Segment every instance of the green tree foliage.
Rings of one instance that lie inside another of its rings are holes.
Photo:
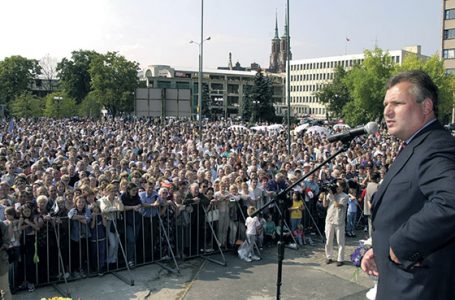
[[[78,107],[77,106],[76,101],[67,95],[62,94],[58,93],[52,93],[47,95],[45,99],[45,107],[44,112],[45,116],[55,118],[66,118],[71,117],[77,115],[78,111]]]
[[[251,89],[246,96],[246,101],[250,101],[251,105],[251,122],[265,121],[272,122],[276,119],[275,111],[273,105],[273,89],[272,82],[270,78],[264,76],[260,69],[257,73],[254,79],[254,83]]]
[[[43,100],[38,98],[34,96],[29,92],[25,92],[20,95],[10,102],[10,109],[11,113],[14,117],[21,118],[26,118],[42,116],[43,114]]]
[[[107,54],[97,56],[90,65],[89,73],[92,80],[91,86],[100,103],[114,116],[121,112],[131,112],[134,107],[133,101],[134,97],[134,92],[139,84],[137,74],[139,67],[138,63],[126,60],[123,56],[119,55],[115,52],[108,52]]]
[[[429,75],[437,86],[439,90],[438,117],[443,123],[447,123],[449,121],[449,117],[452,111],[455,87],[455,76],[452,74],[446,74],[444,68],[442,59],[438,55],[434,55],[425,60],[419,59],[417,55],[410,54],[405,57],[402,65],[397,65],[395,72],[396,73],[413,70],[423,70]]]
[[[41,69],[37,60],[30,59],[20,56],[10,56],[1,61],[0,62],[0,103],[6,104],[12,101],[18,97],[23,97],[23,94],[28,91],[33,80],[41,71]]]
[[[453,106],[453,96],[455,88],[455,76],[451,74],[446,74],[443,65],[443,61],[436,55],[427,59],[423,59],[414,54],[408,53],[404,58],[402,65],[395,64],[389,55],[378,48],[371,51],[365,51],[365,61],[360,65],[356,65],[350,70],[344,73],[340,68],[335,71],[334,79],[332,83],[324,87],[317,95],[322,103],[328,104],[328,109],[333,112],[337,116],[342,116],[349,125],[356,126],[372,120],[380,120],[383,116],[383,101],[386,91],[386,84],[390,77],[400,72],[419,69],[428,73],[439,89],[439,107],[438,105],[439,119],[443,122],[447,122]],[[338,103],[336,95],[344,95]]]
[[[245,88],[245,96],[242,103],[242,110],[241,108],[242,114],[242,119],[247,121],[251,120],[252,112],[252,100],[250,96],[249,96],[251,91],[251,87],[250,85],[246,85]]]
[[[343,118],[343,109],[345,105],[349,102],[350,98],[350,94],[348,88],[345,83],[345,79],[347,74],[346,70],[340,65],[335,68],[334,74],[334,78],[332,82],[326,85],[315,94],[319,99],[321,103],[325,104],[327,108],[331,113],[333,117],[338,118]]]
[[[209,88],[208,84],[203,84],[202,87],[202,99],[201,97],[202,115],[204,117],[209,117],[210,113],[209,100]]]
[[[347,74],[345,81],[352,99],[344,106],[343,111],[344,118],[347,123],[353,126],[366,123],[372,120],[378,120],[382,118],[383,110],[383,101],[385,93],[385,86],[387,81],[391,76],[395,66],[389,54],[377,48],[372,51],[366,50],[363,64],[354,66]]]
[[[101,115],[101,111],[102,107],[99,102],[94,92],[90,92],[87,96],[81,103],[79,106],[79,115],[83,117],[95,118],[99,118]]]
[[[96,51],[80,50],[78,51],[73,51],[70,59],[64,58],[62,60],[57,66],[57,70],[59,74],[60,84],[66,94],[71,98],[75,99],[77,103],[80,103],[88,94],[91,90],[91,78],[89,70],[91,64],[94,59],[100,56]]]

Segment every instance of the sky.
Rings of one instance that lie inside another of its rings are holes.
[[[197,69],[199,48],[197,44],[190,44],[191,40],[199,42],[201,35],[201,0],[0,0],[0,59],[17,54],[37,61],[47,56],[58,62],[65,57],[70,58],[72,50],[94,50],[100,53],[115,51],[130,60],[139,62],[141,68],[151,65],[169,65],[175,68],[190,68]],[[429,55],[439,53],[441,45],[442,0],[289,0],[291,48],[293,60],[361,53],[366,49],[373,49],[376,45],[385,50],[397,50],[410,45],[421,45],[423,53]],[[253,62],[259,63],[263,68],[268,68],[271,49],[271,40],[274,36],[275,20],[277,15],[279,35],[284,33],[286,0],[204,0],[203,35],[211,38],[203,44],[203,57],[204,69],[213,69],[219,66],[227,66],[229,53],[231,51],[233,63],[240,62],[242,66],[248,66]]]

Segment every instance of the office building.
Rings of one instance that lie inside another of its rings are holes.
[[[207,102],[203,101],[203,113],[206,108],[210,116],[218,118],[237,117],[241,115],[243,102],[249,90],[253,85],[254,78],[257,72],[254,70],[248,70],[242,71],[225,69],[207,70],[203,72],[202,84],[203,88],[203,99],[208,98]],[[164,65],[151,65],[144,69],[142,80],[145,81],[147,89],[160,89],[160,91],[151,91],[147,94],[154,95],[161,95],[161,103],[165,103],[167,94],[172,94],[174,99],[179,95],[190,95],[190,105],[193,117],[197,115],[198,84],[198,78],[199,74],[198,70],[189,68],[183,69],[175,69],[170,66]],[[174,116],[180,116],[163,111],[166,105],[160,104],[162,108],[157,108],[151,107],[150,103],[159,103],[158,99],[142,97],[142,102],[138,108],[136,99],[136,114],[143,116],[150,115],[148,112],[156,112],[151,115]],[[279,103],[283,102],[284,94],[283,86],[284,74],[276,74],[266,73],[272,80],[275,101]],[[180,110],[174,107],[171,111],[175,112]],[[166,93],[166,90],[172,90],[172,93]],[[186,104],[185,106],[182,111],[187,111]],[[254,68],[258,66],[254,64]]]
[[[347,70],[351,69],[354,65],[362,63],[364,59],[364,54],[354,54],[338,56],[315,58],[290,61],[290,81],[291,89],[290,93],[291,103],[291,115],[295,117],[302,117],[308,115],[312,117],[322,119],[326,118],[328,112],[324,104],[321,103],[316,95],[318,91],[333,80],[335,68],[340,65]],[[417,55],[423,57],[420,46],[413,46],[398,50],[388,51],[389,55],[395,63],[401,64],[406,56],[410,54]],[[283,103],[277,107],[278,112],[286,108],[286,104]]]
[[[455,0],[443,0],[443,17],[442,40],[442,57],[444,60],[444,67],[448,73],[455,73]]]

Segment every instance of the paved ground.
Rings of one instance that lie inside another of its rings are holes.
[[[181,274],[174,274],[156,264],[135,268],[130,275],[125,271],[119,273],[125,277],[134,279],[134,286],[130,286],[111,274],[72,282],[67,285],[73,299],[93,299],[164,299],[168,300],[177,299],[187,300],[224,299],[274,299],[276,295],[277,261],[276,248],[269,248],[264,250],[263,261],[248,263],[240,260],[230,252],[225,254],[227,266],[221,266],[209,261],[200,259],[194,259],[180,264]],[[365,299],[365,292],[372,286],[372,282],[365,274],[360,274],[357,280],[352,279],[355,269],[348,261],[343,267],[338,267],[334,264],[326,265],[322,242],[298,250],[286,249],[283,267],[283,277],[281,291],[282,299]],[[44,297],[58,296],[58,292],[52,286],[39,288],[33,293],[22,292],[14,295],[14,299],[40,299]],[[351,239],[347,240],[346,261],[357,244],[356,240]],[[213,259],[221,259],[221,255],[213,255]],[[61,288],[66,290],[65,285],[61,284]]]

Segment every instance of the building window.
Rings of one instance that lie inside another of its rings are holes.
[[[450,39],[455,39],[455,29],[447,29],[445,30],[444,31],[444,38],[445,40]]]
[[[446,59],[455,59],[455,49],[444,49],[443,52],[443,58]]]
[[[158,88],[171,88],[171,82],[169,81],[158,81]]]
[[[455,19],[455,9],[448,9],[446,10],[445,11],[445,20]]]
[[[176,88],[179,89],[189,89],[190,87],[190,86],[189,82],[176,82]]]

